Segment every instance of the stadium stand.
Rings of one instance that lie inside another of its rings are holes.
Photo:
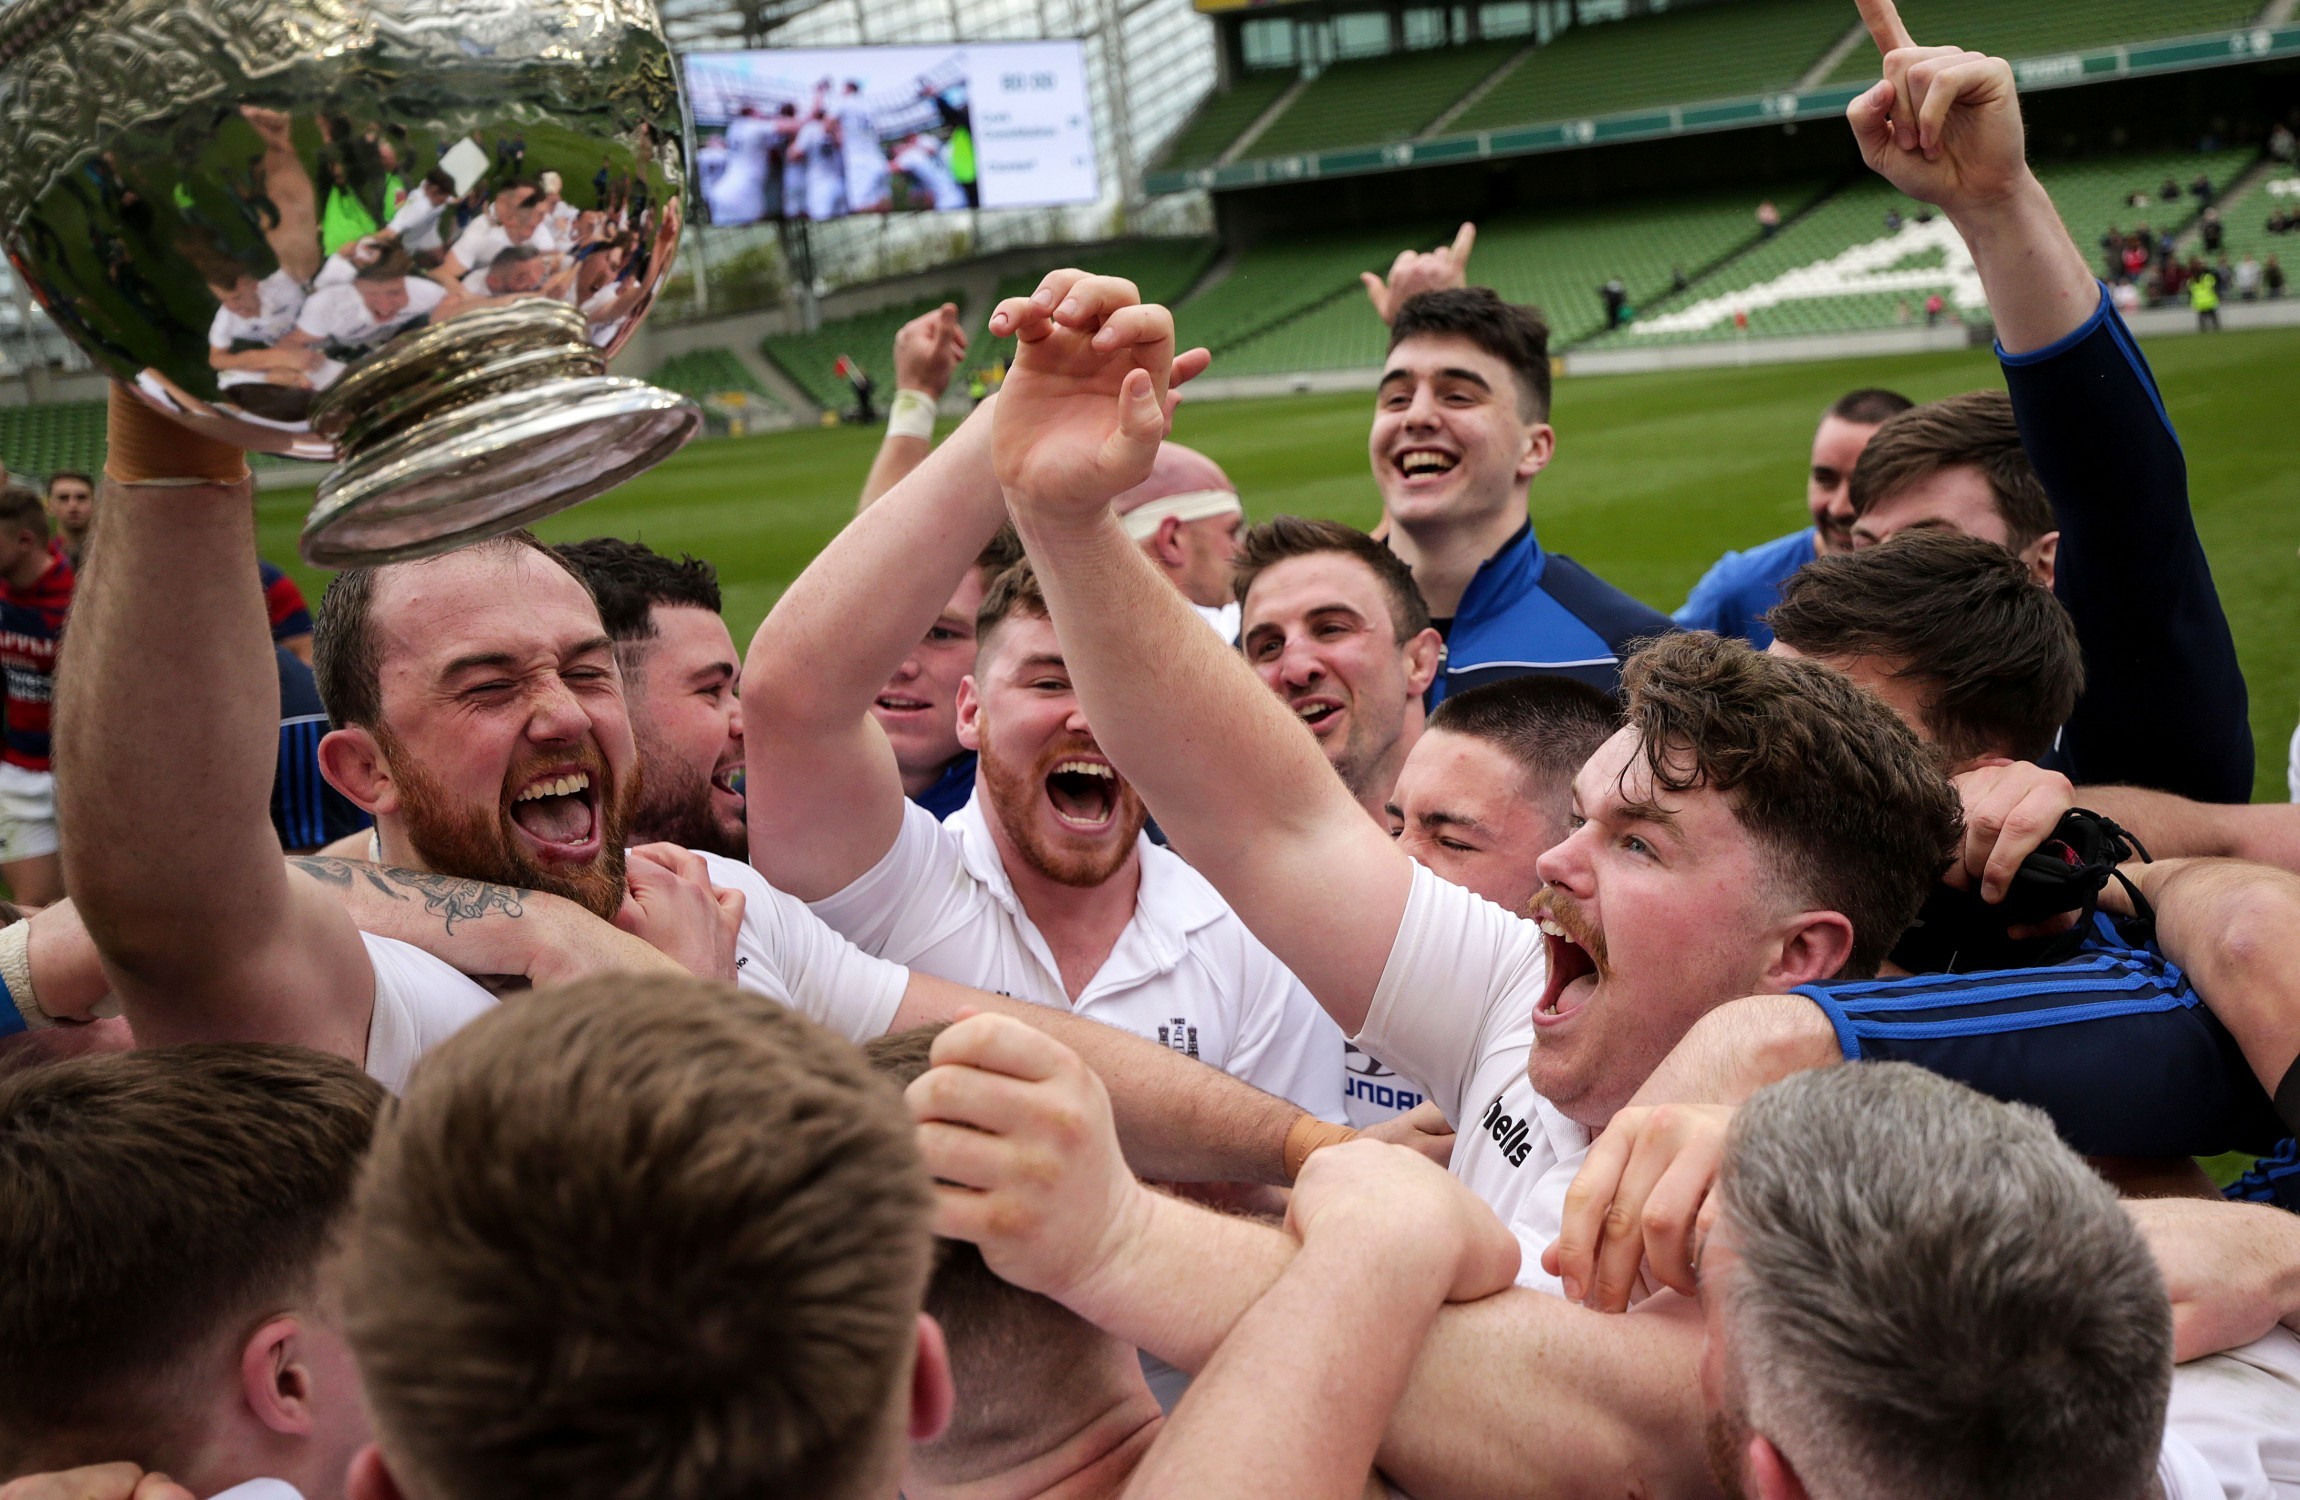
[[[1524,47],[1522,39],[1438,48],[1378,58],[1339,62],[1329,67],[1288,106],[1250,146],[1247,154],[1260,157],[1387,143],[1416,137],[1454,103]]]
[[[1553,348],[1560,349],[1601,332],[1605,316],[1599,288],[1612,277],[1622,280],[1633,308],[1667,294],[1680,271],[1689,282],[1757,238],[1750,201],[1740,194],[1652,200],[1482,222],[1471,265],[1475,278],[1513,300],[1540,305],[1552,323]],[[1329,298],[1312,309],[1257,335],[1217,343],[1219,376],[1363,367],[1379,362],[1386,348],[1385,331],[1366,303],[1353,272]],[[1819,195],[1815,185],[1777,193],[1783,211],[1792,212]],[[1208,334],[1193,303],[1178,314],[1194,341],[1207,341]],[[1384,270],[1395,244],[1356,269]]]
[[[1178,170],[1211,165],[1296,79],[1291,70],[1249,72],[1228,90],[1211,93],[1171,142],[1156,165],[1159,169]]]
[[[1912,34],[1921,42],[1940,37],[1955,37],[1957,45],[2006,57],[2020,58],[2234,28],[2248,24],[2262,9],[2261,0],[2193,0],[2170,6],[2158,0],[2087,0],[2080,5],[2006,3],[2002,0],[1910,0],[1899,8]],[[1878,58],[1872,48],[1855,48],[1831,74],[1831,83],[1859,82],[1879,77]]]
[[[1426,224],[1382,231],[1362,231],[1268,242],[1246,250],[1225,277],[1176,309],[1179,346],[1204,345],[1219,355],[1251,337],[1310,310],[1342,290],[1355,287],[1363,270],[1386,270],[1401,247],[1437,240],[1438,226]]]
[[[30,405],[0,406],[0,456],[11,476],[36,484],[56,469],[75,469],[93,473],[100,467],[105,454],[106,404],[100,401]]]
[[[1083,262],[1096,273],[1131,279],[1140,289],[1145,301],[1171,305],[1189,291],[1217,254],[1219,244],[1210,238],[1177,238],[1122,242],[1088,250],[1055,248],[1039,265],[1002,277],[995,286],[989,307],[983,309],[984,319],[999,301],[1029,295],[1049,271]],[[1012,360],[1013,341],[989,337],[985,323],[970,327],[969,353],[957,379],[963,383],[974,371]]]
[[[945,301],[963,300],[957,291],[947,291],[940,295],[821,325],[815,332],[768,336],[762,343],[762,351],[815,401],[831,411],[845,410],[853,405],[853,392],[834,368],[841,355],[855,359],[877,381],[881,403],[893,395],[892,340],[903,323]]]
[[[1985,318],[1976,277],[1949,275],[1952,264],[1969,264],[1944,221],[1920,222],[1922,207],[1874,179],[1863,179],[1827,198],[1689,288],[1644,310],[1636,322],[1595,340],[1597,347],[1847,332],[1893,327],[1920,320],[1926,297],[1937,290],[1945,297],[1944,318]],[[2234,180],[2254,158],[2248,150],[2208,154],[2140,155],[2077,163],[2038,163],[2038,171],[2080,244],[2088,246],[2108,223],[2132,224],[2147,215],[2154,230],[2178,233],[2198,210],[2187,198],[2147,214],[2124,206],[2127,194],[2151,191],[2168,175],[2185,183],[2202,170],[2218,185]],[[1900,213],[1905,225],[1890,234],[1883,225],[1888,211]]]
[[[739,394],[777,407],[781,405],[731,350],[718,347],[687,352],[666,360],[648,378],[654,384],[701,401],[728,394]]]
[[[1684,103],[1742,95],[1792,85],[1845,32],[1849,7],[1832,0],[1740,0],[1625,21],[1572,28],[1528,56],[1448,128],[1447,134],[1604,114],[1646,106]]]

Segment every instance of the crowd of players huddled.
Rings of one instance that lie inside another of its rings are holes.
[[[1556,445],[1542,320],[1471,283],[1466,246],[1406,255],[1370,289],[1391,336],[1368,441],[1381,530],[1283,516],[1251,525],[1219,466],[1165,439],[1180,390],[1209,363],[1124,281],[1064,270],[991,318],[1018,346],[1007,383],[944,439],[892,427],[857,512],[737,653],[709,564],[610,538],[551,548],[523,534],[335,578],[316,611],[317,769],[373,826],[283,858],[275,665],[241,457],[116,398],[108,473],[57,676],[55,799],[68,893],[0,932],[0,1495],[9,1500],[408,1500],[1186,1496],[2266,1497],[2300,1495],[2300,817],[2254,805],[2244,683],[2193,522],[2179,445],[2147,365],[2029,170],[2007,64],[1909,41],[1887,0],[1863,0],[1886,78],[1849,110],[1868,163],[1966,235],[1996,314],[2005,387],[1920,405],[1872,388],[1832,404],[1813,437],[1809,527],[1720,561],[1672,622],[1540,544],[1527,503]],[[897,343],[902,388],[938,396],[964,345],[939,312]],[[2194,1160],[2235,1151],[2258,1162],[2223,1193]]]

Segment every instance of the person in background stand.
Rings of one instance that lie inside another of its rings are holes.
[[[53,544],[76,572],[84,567],[86,546],[92,525],[94,506],[94,485],[91,476],[75,470],[58,470],[49,477],[47,488],[47,504],[56,532]]]
[[[0,873],[19,905],[46,906],[64,895],[51,758],[50,727],[57,656],[76,578],[71,563],[51,548],[48,513],[39,495],[19,485],[0,489],[0,667],[5,673],[5,738],[0,747]]]

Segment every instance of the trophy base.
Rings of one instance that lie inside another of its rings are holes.
[[[458,406],[353,456],[324,479],[301,538],[301,555],[313,565],[338,568],[401,561],[436,554],[531,523],[595,496],[674,453],[701,425],[701,413],[687,398],[635,380],[601,375],[555,379]]]

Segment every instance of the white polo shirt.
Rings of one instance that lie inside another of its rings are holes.
[[[1086,1016],[1186,1053],[1332,1122],[1343,1120],[1341,1033],[1296,978],[1247,929],[1208,882],[1172,852],[1140,838],[1141,879],[1136,909],[1105,962],[1073,1004],[1051,949],[1018,900],[993,841],[980,793],[945,822],[907,800],[897,839],[877,865],[843,890],[812,904],[812,911],[870,953],[938,977]]]
[[[859,1043],[886,1033],[910,979],[905,968],[863,952],[786,894],[773,889],[750,865],[700,851],[714,885],[742,891],[747,900],[736,943],[737,982]],[[365,1070],[394,1094],[403,1091],[418,1058],[497,1003],[493,995],[440,958],[404,942],[362,932],[377,979]]]
[[[2168,1500],[2300,1500],[2300,1336],[2279,1327],[2249,1345],[2178,1366],[2174,1372],[2159,1473]]]
[[[1517,1284],[1558,1294],[1562,1286],[1540,1266],[1540,1254],[1560,1232],[1565,1195],[1586,1154],[1592,1135],[1536,1094],[1526,1072],[1533,1041],[1532,1013],[1546,986],[1546,947],[1537,925],[1440,878],[1416,863],[1406,910],[1356,1046],[1420,1083],[1458,1131],[1449,1169],[1514,1231],[1524,1252]]]
[[[503,225],[490,217],[474,218],[457,239],[450,254],[468,270],[482,269],[515,243],[524,243],[548,254],[561,248],[548,221],[538,225],[527,240],[514,242]]]
[[[229,353],[235,343],[244,342],[271,347],[293,329],[306,297],[304,288],[291,272],[279,269],[258,283],[260,309],[254,318],[245,317],[220,304],[211,322],[209,340],[211,349]],[[267,381],[264,370],[234,370],[219,371],[218,384],[223,387]]]

